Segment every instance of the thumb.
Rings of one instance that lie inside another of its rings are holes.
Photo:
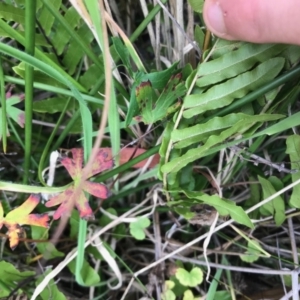
[[[205,22],[208,28],[213,33],[222,38],[232,40],[242,40],[257,43],[283,43],[296,44],[300,45],[300,9],[299,0],[246,0],[206,0],[204,7],[203,14]]]

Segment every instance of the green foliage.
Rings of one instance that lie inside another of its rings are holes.
[[[250,228],[254,228],[254,226],[248,216],[241,207],[237,206],[234,202],[229,200],[223,199],[216,195],[210,195],[212,196],[202,193],[193,191],[182,191],[189,199],[193,199],[198,200],[215,208],[219,213],[222,216],[230,215],[230,217],[234,220],[239,223],[247,226]]]
[[[183,286],[195,287],[202,283],[203,279],[203,273],[201,269],[197,267],[195,267],[189,272],[182,268],[178,268],[175,275],[176,277]]]
[[[37,248],[40,254],[42,254],[44,259],[47,260],[52,259],[56,257],[63,257],[64,253],[60,251],[59,252],[53,244],[54,243],[48,242],[38,242],[37,244]],[[43,240],[48,239],[48,229],[46,229],[42,227],[35,226],[31,226],[32,238],[36,240]]]
[[[25,120],[24,112],[18,108],[13,105],[15,105],[23,100],[21,100],[21,97],[17,96],[12,96],[6,100],[6,111],[7,117],[12,118],[19,126],[23,128],[24,126],[24,118]],[[2,132],[4,132],[2,126],[2,122],[0,122],[0,140],[2,137]],[[2,108],[0,108],[0,121],[2,118]],[[7,135],[9,135],[8,129],[6,129]]]
[[[145,234],[144,229],[150,226],[151,223],[149,219],[143,217],[138,219],[134,222],[131,222],[130,225],[130,233],[135,239],[140,240],[144,240],[145,238]]]
[[[70,244],[64,238],[54,245],[51,241],[36,243],[37,258],[30,253],[23,261],[32,263],[41,256],[47,260],[55,258],[55,264],[59,264],[76,243],[78,247],[77,257],[68,266],[78,284],[89,286],[101,284],[97,292],[106,294],[108,290],[91,264],[90,257],[103,261],[104,257],[90,245],[85,250],[87,222],[80,217],[93,218],[95,213],[95,223],[103,228],[113,221],[97,210],[100,206],[116,217],[132,208],[148,193],[162,205],[155,209],[160,218],[161,233],[170,232],[170,224],[165,221],[165,212],[172,209],[172,218],[178,218],[187,234],[179,231],[172,238],[185,242],[198,237],[198,227],[185,221],[198,216],[197,208],[204,205],[208,207],[205,217],[209,218],[210,210],[229,217],[238,224],[235,232],[248,241],[247,249],[239,257],[245,262],[254,262],[265,253],[253,236],[250,240],[244,232],[255,227],[251,220],[272,215],[277,226],[285,224],[287,207],[299,208],[299,184],[285,195],[280,195],[249,214],[247,209],[280,191],[283,187],[300,179],[300,138],[291,129],[300,125],[300,113],[294,113],[300,90],[298,83],[300,54],[299,47],[273,44],[257,45],[235,41],[230,42],[208,37],[201,13],[205,1],[189,0],[191,8],[199,14],[194,34],[188,24],[180,25],[204,52],[196,56],[194,49],[186,54],[172,45],[177,42],[176,30],[168,26],[169,21],[163,13],[158,18],[162,29],[160,49],[151,50],[145,30],[161,7],[157,5],[138,25],[142,18],[131,19],[129,24],[121,24],[128,16],[117,13],[124,5],[122,1],[115,7],[111,7],[118,27],[106,17],[108,28],[108,53],[102,53],[106,49],[103,22],[103,11],[98,9],[99,0],[84,1],[88,12],[79,14],[72,4],[61,0],[45,1],[16,0],[0,2],[0,26],[2,66],[0,77],[2,104],[0,115],[0,132],[11,134],[10,142],[18,144],[16,150],[23,158],[10,162],[10,166],[1,175],[5,181],[0,182],[6,205],[2,220],[14,247],[28,238],[39,240],[51,239],[60,227],[54,220],[49,231],[32,225],[29,238],[20,227],[23,223],[36,224],[37,214],[22,218],[24,198],[10,199],[10,193],[40,193],[52,195],[46,205],[35,203],[45,220],[51,215],[54,219],[71,214],[63,234]],[[130,237],[124,222],[105,232],[105,246],[122,267],[121,272],[134,273],[123,260],[124,235],[130,242],[145,239],[145,229],[151,226],[150,218],[139,218],[129,225]],[[166,284],[162,299],[198,299],[191,288],[200,285],[203,280],[202,271],[196,267],[189,272],[182,265]],[[133,146],[136,141],[139,148],[159,149],[160,161],[158,175],[155,168],[138,174],[131,170],[132,160],[118,168],[121,147]],[[2,259],[0,263],[0,293],[3,298],[22,281],[35,273],[20,272]],[[277,175],[281,168],[271,171],[271,165],[259,164],[250,157],[233,155],[229,146],[249,141],[249,152],[279,163],[290,160],[292,173]],[[109,121],[101,147],[110,147],[115,164],[106,152],[94,159],[91,173],[86,174],[84,168],[98,133],[99,124],[107,112]],[[50,152],[60,147],[64,149],[58,163],[54,182],[46,186],[43,172]],[[230,299],[230,292],[218,290],[222,272],[218,270],[208,290],[207,299]],[[66,299],[52,279],[41,292],[40,299]],[[99,161],[115,169],[99,176]],[[6,83],[12,83],[16,92],[4,102],[4,93],[12,87]],[[1,257],[17,258],[4,246]],[[109,263],[101,265],[105,277],[110,276]],[[26,131],[34,123],[33,137],[29,139]],[[35,283],[40,284],[51,271],[46,271]],[[24,142],[33,146],[33,151],[23,150]],[[74,182],[70,184],[70,179],[59,163],[66,167]],[[114,78],[106,78],[109,67],[114,71]],[[19,96],[29,92],[24,105]],[[28,12],[31,8],[36,18],[28,19]],[[110,82],[110,96],[106,99],[104,95]],[[22,170],[30,168],[31,176],[23,175]],[[103,109],[104,100],[111,103],[108,110]],[[207,223],[199,231],[205,235],[208,229]],[[53,216],[51,206],[61,205]],[[139,27],[130,36],[128,27]],[[24,131],[23,105],[27,110]],[[160,183],[158,190],[153,191],[151,185]],[[33,68],[33,77],[28,76],[28,68]],[[35,30],[28,38],[28,26]],[[232,236],[222,232],[228,228],[223,228],[220,237]],[[182,61],[174,61],[173,51]],[[36,51],[28,51],[28,45],[33,45]],[[75,143],[71,156],[65,148],[72,148]],[[161,0],[169,8],[168,0]],[[287,136],[285,146],[281,138]],[[93,195],[88,200],[86,191]],[[225,221],[221,217],[217,225]],[[73,209],[74,203],[80,213]],[[84,22],[90,20],[90,27]],[[83,149],[79,150],[81,140]],[[258,228],[252,234],[256,236]],[[93,175],[90,181],[85,180]]]
[[[2,298],[6,297],[10,294],[12,289],[16,288],[19,283],[25,279],[35,275],[35,272],[31,271],[24,271],[22,272],[17,269],[14,265],[3,260],[1,261],[0,262],[0,297]]]
[[[249,240],[248,243],[247,251],[242,255],[240,255],[241,260],[248,263],[252,263],[258,260],[261,251],[258,249],[262,249],[261,248],[258,242],[253,240]]]
[[[285,208],[284,201],[281,196],[277,196],[277,197],[273,199],[273,200],[262,206],[260,210],[262,214],[267,215],[269,214],[274,215],[274,219],[277,226],[279,226],[284,222],[285,218]],[[265,199],[276,193],[276,189],[274,187],[271,182],[272,177],[268,180],[267,180],[259,176],[258,178],[263,190],[263,198]],[[273,178],[273,180],[278,180],[277,178]]]
[[[287,148],[286,152],[290,157],[290,158],[291,163],[292,161],[291,168],[296,170],[300,170],[299,161],[300,163],[300,136],[298,135],[292,135],[287,138],[286,142]],[[300,208],[300,186],[296,185],[293,189],[291,197],[289,203],[292,207]],[[292,174],[292,178],[293,182],[300,179],[300,172],[298,172]]]
[[[43,290],[40,296],[42,299],[43,300],[48,300],[52,298],[54,299],[61,300],[67,300],[66,296],[60,291],[54,281],[55,280],[51,280],[49,283],[49,287]],[[37,286],[42,280],[43,278],[41,275],[36,282]],[[50,270],[47,270],[44,274],[45,276],[49,274],[51,272],[51,268]]]
[[[93,286],[99,283],[100,281],[100,277],[98,273],[92,268],[86,260],[84,260],[83,263],[81,271],[81,275],[84,283],[86,286]],[[77,261],[73,260],[68,264],[68,267],[72,274],[76,275],[76,262]]]

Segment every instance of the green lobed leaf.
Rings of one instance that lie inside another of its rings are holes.
[[[0,18],[2,18],[6,20],[7,21],[12,21],[19,24],[24,25],[25,25],[25,10],[22,9],[12,5],[5,3],[1,2],[3,3],[0,3]]]
[[[268,214],[274,215],[274,219],[277,226],[280,226],[284,221],[286,217],[285,216],[285,208],[284,201],[281,196],[277,196],[277,197],[265,204],[260,208],[260,210],[263,214],[264,210]],[[277,192],[270,181],[266,179],[259,176],[258,177],[259,181],[261,185],[263,192],[263,198],[265,199],[271,196]]]
[[[51,13],[46,6],[44,6],[39,10],[38,19],[40,23],[40,24],[43,28],[45,35],[49,36],[51,32],[51,30],[55,20],[55,17]],[[60,9],[62,2],[61,0],[52,0],[54,1],[50,1],[57,11]]]
[[[248,127],[257,122],[261,122],[275,120],[280,118],[284,115],[278,115],[262,114],[260,115],[250,116],[245,119],[242,119],[235,124],[231,127],[223,131],[218,135],[211,135],[207,140],[204,145],[198,148],[190,149],[183,155],[179,157],[174,159],[166,164],[162,166],[161,171],[165,173],[178,172],[182,168],[188,164],[204,156],[207,151],[212,147],[223,142],[227,139],[233,135],[237,133],[242,133],[250,128]]]
[[[207,138],[213,134],[217,134],[218,132],[234,125],[239,121],[253,117],[242,113],[234,113],[228,115],[224,117],[216,117],[210,120],[205,123],[198,124],[194,126],[176,130],[172,131],[171,136],[172,143],[176,143],[174,148],[181,148],[186,147],[194,143],[202,141]]]
[[[145,239],[145,234],[144,229],[148,227],[151,223],[149,219],[144,217],[137,219],[137,221],[130,223],[130,233],[134,238],[138,240],[142,240]]]
[[[54,45],[58,55],[62,55],[67,44],[71,41],[71,37],[61,22],[58,22],[56,29],[54,33],[52,31],[52,36],[50,36],[51,40]],[[73,30],[75,30],[78,25],[79,28],[81,19],[79,14],[77,12],[73,6],[70,6],[67,10],[63,17],[65,21],[66,21]],[[77,47],[73,50],[79,50],[83,51],[78,47]],[[49,10],[46,6],[46,9],[49,13]],[[54,6],[52,2],[52,6]]]
[[[230,51],[227,53],[216,59],[200,64],[198,69],[197,74],[199,78],[196,82],[196,86],[202,87],[214,84],[236,76],[242,73],[251,69],[255,64],[263,62],[270,58],[275,56],[284,50],[288,46],[279,44],[264,44],[260,45],[248,43],[246,43],[236,50],[234,51]]]
[[[236,206],[236,203],[232,201],[224,199],[222,199],[217,195],[209,195],[199,192],[182,190],[182,191],[188,198],[193,199],[197,199],[213,207],[218,211],[220,215],[230,215],[230,217],[238,223],[242,224],[250,228],[254,228],[254,226],[251,221],[247,214],[245,212],[240,206]]]
[[[287,138],[286,142],[287,148],[286,153],[289,154],[291,163],[291,168],[296,170],[300,170],[300,136],[298,135],[292,135]],[[292,207],[299,208],[300,208],[300,185],[297,185],[293,187],[293,188],[289,203]],[[298,173],[294,173],[290,176],[292,176],[292,181],[294,182],[300,179],[300,171],[296,172]]]
[[[176,277],[183,286],[195,287],[202,283],[203,279],[203,273],[201,269],[197,267],[195,267],[189,272],[182,268],[178,268],[175,275]]]
[[[258,242],[254,240],[249,240],[248,242],[247,251],[243,254],[240,255],[241,260],[248,263],[252,263],[258,260],[259,258],[260,253],[262,253],[258,250],[261,249],[261,248]]]
[[[225,82],[214,86],[204,93],[200,94],[193,94],[186,97],[184,101],[184,106],[188,109],[184,111],[183,115],[186,119],[202,113],[229,105],[236,99],[242,98],[244,96],[249,92],[257,89],[277,76],[284,66],[285,59],[278,57],[267,60],[259,65],[259,66],[252,70],[244,73],[234,78],[230,79]]]

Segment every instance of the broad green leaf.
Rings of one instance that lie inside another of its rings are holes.
[[[188,290],[185,291],[183,296],[183,300],[201,300],[202,297],[196,298],[194,296],[192,291],[188,289]]]
[[[142,217],[143,218],[139,218],[137,221],[130,223],[130,233],[134,238],[138,240],[142,240],[145,239],[145,234],[144,229],[148,227],[151,223],[149,219]]]
[[[198,13],[202,13],[203,10],[204,0],[188,0],[189,3],[194,11]]]
[[[256,63],[261,63],[283,51],[288,46],[277,44],[264,44],[260,45],[248,43],[246,43],[235,51],[231,51],[220,57],[216,59],[200,64],[198,70],[197,74],[199,78],[196,83],[197,86],[202,87],[214,84],[236,76],[242,73],[251,69]]]
[[[176,299],[176,295],[175,294],[172,290],[175,286],[175,283],[173,281],[169,280],[167,280],[166,282],[165,280],[163,292],[161,295],[161,299],[164,300],[174,300]]]
[[[65,107],[67,99],[58,97],[55,97],[47,99],[36,102],[33,103],[33,111],[41,113],[48,113],[53,114],[58,112],[62,112]],[[78,109],[78,102],[72,99],[69,104],[68,109]]]
[[[11,292],[11,290],[17,287],[19,283],[23,282],[25,279],[36,274],[35,273],[34,271],[27,271],[21,272],[15,268],[16,267],[12,264],[3,260],[1,261],[0,262],[0,297],[3,298],[8,296]]]
[[[286,141],[287,147],[286,153],[289,154],[291,163],[291,168],[296,170],[300,170],[300,136],[298,135],[292,135],[288,137]],[[300,185],[297,185],[293,187],[293,188],[289,203],[292,207],[300,208]],[[300,171],[296,173],[291,174],[293,183],[294,182],[300,179]]]
[[[57,257],[62,257],[66,254],[57,250],[53,243],[49,242],[38,242],[37,241],[36,246],[40,254],[42,254],[44,259],[47,260]],[[32,238],[35,240],[44,240],[48,239],[49,235],[48,233],[48,229],[42,227],[36,226],[31,226],[31,230]]]
[[[190,118],[210,110],[212,110],[226,106],[232,103],[236,99],[242,98],[244,96],[249,92],[254,90],[269,82],[279,74],[283,67],[285,62],[284,58],[277,57],[268,60],[260,64],[259,66],[252,70],[244,73],[234,78],[230,79],[225,82],[214,86],[204,93],[199,95],[195,94],[187,96],[184,101],[184,106],[188,109],[184,111],[183,116],[186,118]]]
[[[236,203],[232,201],[224,199],[222,199],[217,195],[209,195],[199,192],[190,191],[182,190],[182,191],[188,198],[192,199],[196,199],[201,201],[213,207],[218,211],[220,215],[230,215],[230,217],[238,223],[245,225],[250,228],[254,228],[254,227],[250,219],[243,209],[239,206],[236,206]]]
[[[277,115],[264,114],[260,115],[250,116],[246,119],[239,121],[231,127],[223,131],[218,135],[211,135],[207,140],[201,147],[188,150],[185,154],[179,157],[172,160],[166,164],[162,166],[161,171],[167,173],[177,172],[189,163],[194,161],[202,157],[209,149],[215,145],[222,143],[227,139],[237,133],[242,133],[250,128],[248,127],[251,126],[257,122],[261,122],[274,120],[278,119],[282,117],[282,115]]]
[[[215,59],[216,59],[230,52],[236,51],[238,49],[244,45],[245,45],[245,42],[237,41],[230,41],[222,39],[218,39],[217,42],[215,49],[212,54],[212,58]]]
[[[151,124],[163,119],[176,110],[181,103],[179,100],[176,104],[173,103],[186,93],[185,83],[181,82],[182,75],[183,74],[179,73],[175,75],[172,75],[166,86],[156,101],[155,89],[152,89],[151,81],[143,82],[137,87],[136,92],[136,97],[137,101],[140,111],[141,116],[138,116],[137,119],[142,121],[146,124]]]
[[[253,240],[249,240],[248,242],[247,251],[243,254],[240,255],[241,260],[248,263],[253,263],[253,262],[258,260],[261,253],[261,252],[259,249],[263,250],[257,241]]]
[[[99,283],[100,281],[100,277],[98,273],[90,266],[88,262],[84,259],[81,271],[81,275],[84,283],[86,286],[93,286]],[[76,261],[74,260],[72,260],[68,265],[68,267],[72,274],[75,274],[76,265]]]
[[[274,219],[277,226],[280,226],[284,221],[286,217],[285,216],[285,209],[284,200],[280,197],[282,196],[277,196],[277,197],[270,201],[266,204],[261,207],[260,210],[262,213],[266,211],[270,214],[274,215]],[[258,177],[259,181],[262,187],[263,193],[263,198],[265,199],[271,196],[277,192],[273,186],[270,181],[259,176]]]
[[[165,70],[157,72],[153,72],[148,74],[145,73],[140,71],[134,74],[134,83],[131,88],[130,101],[128,110],[125,121],[127,127],[130,123],[131,123],[132,119],[138,112],[138,106],[136,98],[136,90],[139,85],[143,82],[145,82],[149,81],[154,89],[162,90],[166,85],[170,78],[177,68],[178,62],[176,62],[169,68]]]
[[[197,267],[195,267],[189,272],[182,268],[178,268],[175,275],[176,277],[183,286],[195,287],[202,283],[203,279],[203,273],[201,269]]]
[[[40,296],[42,299],[43,300],[48,300],[52,299],[59,300],[67,300],[66,296],[61,292],[59,290],[56,283],[55,283],[53,279],[51,279],[48,284],[46,288],[41,292]],[[40,283],[41,283],[45,276],[46,276],[53,270],[49,269],[48,269],[40,276],[36,282],[36,286],[37,285]]]
[[[140,82],[147,81],[149,80],[151,83],[153,88],[156,89],[160,90],[164,88],[170,79],[171,77],[176,71],[178,64],[178,62],[175,62],[172,66],[165,70],[161,71],[148,73],[149,74],[144,74],[142,73],[140,77],[135,79]]]

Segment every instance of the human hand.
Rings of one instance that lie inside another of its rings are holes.
[[[206,0],[204,6],[203,14],[206,25],[211,32],[224,39],[233,40],[242,40],[257,43],[284,43],[300,45],[300,4],[299,0]]]

